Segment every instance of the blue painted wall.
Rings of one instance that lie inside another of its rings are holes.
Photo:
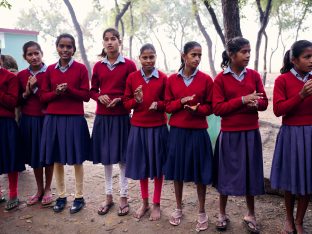
[[[7,54],[12,56],[16,59],[18,66],[19,70],[26,69],[24,68],[28,67],[28,63],[24,60],[22,55],[23,55],[22,47],[26,42],[31,40],[37,42],[37,35],[23,34],[12,33],[6,32],[1,32],[0,30],[0,34],[2,34],[4,39],[5,48],[2,48],[2,54]]]

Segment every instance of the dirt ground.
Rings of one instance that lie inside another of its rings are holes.
[[[103,166],[85,162],[84,166],[85,172],[84,194],[87,206],[80,212],[71,216],[69,209],[73,200],[74,186],[74,176],[72,167],[66,167],[66,179],[68,196],[68,205],[62,213],[55,214],[51,207],[43,208],[39,205],[27,207],[25,201],[29,195],[34,193],[36,187],[32,169],[28,167],[26,171],[19,174],[19,195],[21,203],[18,208],[9,212],[4,211],[4,203],[0,204],[0,233],[119,233],[195,233],[195,229],[197,214],[197,202],[196,187],[191,183],[185,183],[183,199],[183,218],[181,223],[178,227],[174,227],[169,224],[168,219],[175,206],[175,199],[172,181],[164,183],[161,203],[162,215],[160,221],[150,222],[147,215],[138,222],[131,215],[140,205],[140,190],[138,181],[129,180],[129,191],[130,215],[123,217],[117,216],[119,187],[118,166],[114,169],[114,193],[115,205],[107,216],[99,216],[96,210],[104,198],[104,173]],[[276,195],[264,195],[256,198],[256,207],[257,217],[262,233],[273,234],[281,232],[285,216],[283,198]],[[269,178],[269,173],[276,136],[280,120],[272,114],[272,102],[270,102],[269,109],[260,115],[264,157],[265,177]],[[243,197],[230,197],[227,210],[231,220],[227,233],[248,233],[243,224],[242,219],[246,211],[246,205]],[[215,223],[218,212],[218,194],[214,188],[208,187],[205,207],[209,217],[209,229],[202,233],[220,233],[215,230]],[[307,233],[312,233],[312,207],[310,203],[305,218],[304,226]],[[94,103],[90,102],[86,107],[86,114],[91,130],[93,122]],[[0,181],[4,193],[7,193],[7,175],[0,175]],[[271,99],[272,91],[273,75],[270,75],[266,90]],[[54,182],[52,182],[52,191],[55,196],[56,191]],[[150,182],[150,192],[154,187]]]

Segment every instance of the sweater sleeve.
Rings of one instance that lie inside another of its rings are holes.
[[[167,85],[165,91],[166,110],[167,113],[173,113],[178,111],[182,109],[183,109],[183,105],[181,103],[181,99],[175,99],[175,98],[172,92],[172,78],[169,78],[167,81]]]
[[[81,101],[83,101],[88,102],[90,98],[89,91],[90,88],[88,76],[88,72],[86,68],[84,67],[82,67],[80,75],[80,86],[78,89],[74,87],[69,87],[67,88],[68,94],[77,99]]]
[[[100,82],[98,73],[97,68],[97,64],[96,64],[93,69],[92,77],[91,80],[91,84],[90,97],[97,102],[100,95],[99,91],[100,87]]]
[[[206,95],[204,101],[204,102],[199,105],[197,111],[194,113],[201,116],[210,116],[208,115],[212,114],[212,100],[213,86],[213,82],[211,78],[209,77],[210,78],[206,80]]]
[[[213,96],[212,100],[213,104],[213,111],[215,115],[220,116],[228,114],[242,107],[243,103],[241,97],[237,97],[229,100],[226,100],[224,92],[224,88],[222,82],[222,77],[220,76],[216,78],[213,87]]]
[[[268,100],[262,81],[260,76],[259,73],[256,77],[256,84],[257,92],[259,93],[263,93],[263,97],[262,98],[258,100],[258,111],[265,111],[267,109],[268,105]]]
[[[132,86],[132,80],[131,75],[129,75],[126,81],[126,86],[123,100],[123,104],[125,108],[129,111],[137,106],[137,103],[134,98]]]
[[[274,113],[277,117],[286,115],[291,111],[299,104],[304,100],[300,97],[299,93],[296,95],[288,99],[286,95],[286,87],[285,80],[281,77],[280,77],[275,80],[275,83],[273,93],[273,111]]]
[[[18,102],[19,84],[17,77],[13,74],[10,74],[10,77],[8,77],[8,81],[7,90],[6,92],[2,91],[0,91],[0,104],[6,107],[11,109],[16,107]]]
[[[40,98],[41,102],[46,103],[50,102],[58,97],[58,96],[55,91],[55,90],[52,89],[50,73],[49,69],[47,69],[46,76],[43,77],[42,81],[42,85],[41,89]]]
[[[165,111],[166,105],[165,96],[165,92],[167,83],[167,79],[168,79],[166,75],[163,80],[163,86],[162,93],[160,97],[160,99],[157,103],[157,110],[160,111]]]

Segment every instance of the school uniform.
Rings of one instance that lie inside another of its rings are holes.
[[[115,98],[123,98],[124,92],[126,85],[126,80],[129,74],[136,71],[136,66],[132,61],[120,55],[119,56],[114,64],[110,64],[107,58],[105,58],[101,61],[97,62],[94,67],[91,84],[91,98],[97,102],[96,115],[93,128],[91,140],[92,142],[92,159],[93,163],[101,163],[105,165],[115,164],[120,162],[125,164],[125,154],[130,126],[129,117],[129,111],[123,106],[122,101],[118,103],[115,107],[108,108],[103,104],[98,101],[98,97],[105,94],[112,100]]]
[[[245,68],[238,77],[229,67],[217,75],[214,81],[213,100],[213,106],[214,114],[221,117],[221,130],[215,147],[214,168],[214,185],[221,195],[233,195],[237,196],[244,195],[259,195],[264,193],[263,165],[261,136],[260,136],[258,120],[258,111],[263,111],[267,109],[268,101],[259,73],[253,70]],[[263,98],[258,100],[258,108],[250,108],[243,104],[242,96],[245,96],[254,92],[263,93]]]
[[[130,74],[127,80],[125,94],[125,100],[124,104],[125,108],[129,110],[133,109],[133,114],[131,120],[131,125],[126,154],[126,177],[131,178],[136,180],[148,178],[153,179],[154,177],[158,178],[162,178],[163,174],[163,167],[166,160],[167,150],[167,140],[168,134],[167,121],[167,117],[165,113],[165,103],[164,99],[167,76],[155,68],[150,77],[146,77],[142,69]],[[134,97],[134,90],[142,84],[143,99],[142,103],[137,103]],[[153,102],[157,101],[157,111],[150,111],[149,108]]]
[[[196,69],[194,73],[189,77],[185,77],[182,70],[178,73],[172,75],[168,78],[165,95],[165,99],[167,103],[165,111],[172,114],[169,121],[170,129],[168,140],[168,150],[167,161],[165,167],[165,179],[170,180],[189,182],[194,182],[197,184],[211,184],[212,176],[212,149],[210,139],[207,131],[208,125],[206,117],[212,113],[212,105],[211,107],[213,82],[209,76],[202,72]],[[192,95],[195,94],[194,99],[186,104],[193,105],[200,104],[197,110],[193,113],[187,111],[181,103],[181,98]]]
[[[35,73],[29,68],[19,72],[17,76],[19,81],[20,87],[20,96],[21,116],[19,123],[19,127],[21,138],[21,147],[23,150],[23,156],[25,163],[29,165],[33,168],[38,168],[46,166],[43,162],[40,162],[40,148],[45,106],[40,100],[39,96],[41,91],[41,87],[42,81],[45,77],[47,66],[43,63],[41,69]],[[31,94],[27,98],[23,98],[21,94],[25,92],[27,83],[30,76],[36,76],[37,84],[35,88],[31,90]]]
[[[0,67],[0,140],[0,174],[5,174],[13,172],[21,171],[26,170],[22,159],[20,156],[19,151],[20,147],[19,142],[18,129],[17,124],[15,120],[15,108],[17,105],[19,88],[17,76],[3,68]]]
[[[47,67],[46,76],[42,83],[42,89],[40,97],[43,103],[47,103],[46,114],[43,125],[41,145],[40,156],[43,163],[50,164],[56,162],[64,165],[67,164],[71,165],[78,164],[82,164],[85,160],[89,159],[90,137],[86,120],[84,117],[84,111],[83,102],[89,102],[89,82],[87,69],[84,65],[73,60],[66,66],[68,67],[62,68],[58,62]],[[67,83],[68,87],[65,93],[58,95],[55,92],[57,85],[63,83]]]
[[[270,179],[272,188],[285,190],[291,192],[292,194],[307,195],[312,193],[312,113],[312,97],[309,96],[304,99],[300,97],[299,93],[302,89],[306,81],[312,78],[312,73],[307,74],[305,77],[301,77],[294,68],[288,72],[280,75],[275,81],[273,96],[273,108],[275,116],[282,116],[282,125],[277,137],[273,159]]]

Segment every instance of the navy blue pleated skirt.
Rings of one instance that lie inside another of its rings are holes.
[[[187,129],[183,128],[171,127],[170,130],[168,140],[168,153],[164,171],[166,181],[167,180],[171,180],[189,182],[194,182],[197,184],[203,184],[207,185],[212,183],[212,148],[209,136],[206,129]]]
[[[272,188],[285,190],[291,192],[292,194],[305,195],[312,194],[312,126],[292,126],[282,125],[278,134],[273,159],[271,173],[271,184]]]
[[[94,164],[101,163],[105,165],[109,165],[119,163],[125,163],[126,159],[125,155],[126,151],[130,125],[129,115],[117,115],[113,116],[109,115],[96,115],[93,128],[91,140],[92,144],[92,156],[91,160]]]
[[[21,146],[23,150],[22,154],[25,161],[25,164],[27,164],[33,168],[38,168],[46,166],[43,162],[40,161],[40,146],[41,142],[42,130],[44,118],[43,116],[33,116],[25,115],[23,114],[20,119],[19,125],[21,140]]]
[[[221,131],[217,140],[214,158],[214,187],[216,187],[220,194],[225,195],[243,196],[244,195],[259,195],[264,194],[264,182],[263,167],[262,144],[259,129],[254,130],[230,132]]]
[[[20,144],[17,124],[13,118],[0,117],[0,174],[6,174],[12,172],[21,171],[25,170],[24,161],[20,153],[22,150]]]
[[[66,164],[71,165],[78,164],[82,164],[84,161],[89,159],[90,149],[90,136],[86,120],[83,115],[46,115],[44,119],[41,142],[40,156],[41,162],[49,165],[56,162],[64,165]]]
[[[162,125],[164,126],[146,128],[142,127],[131,126],[128,142],[126,154],[126,177],[137,180],[149,178],[152,179],[155,177],[158,178],[162,178],[163,174],[163,168],[166,161],[167,155],[167,147],[168,129],[167,125]]]

